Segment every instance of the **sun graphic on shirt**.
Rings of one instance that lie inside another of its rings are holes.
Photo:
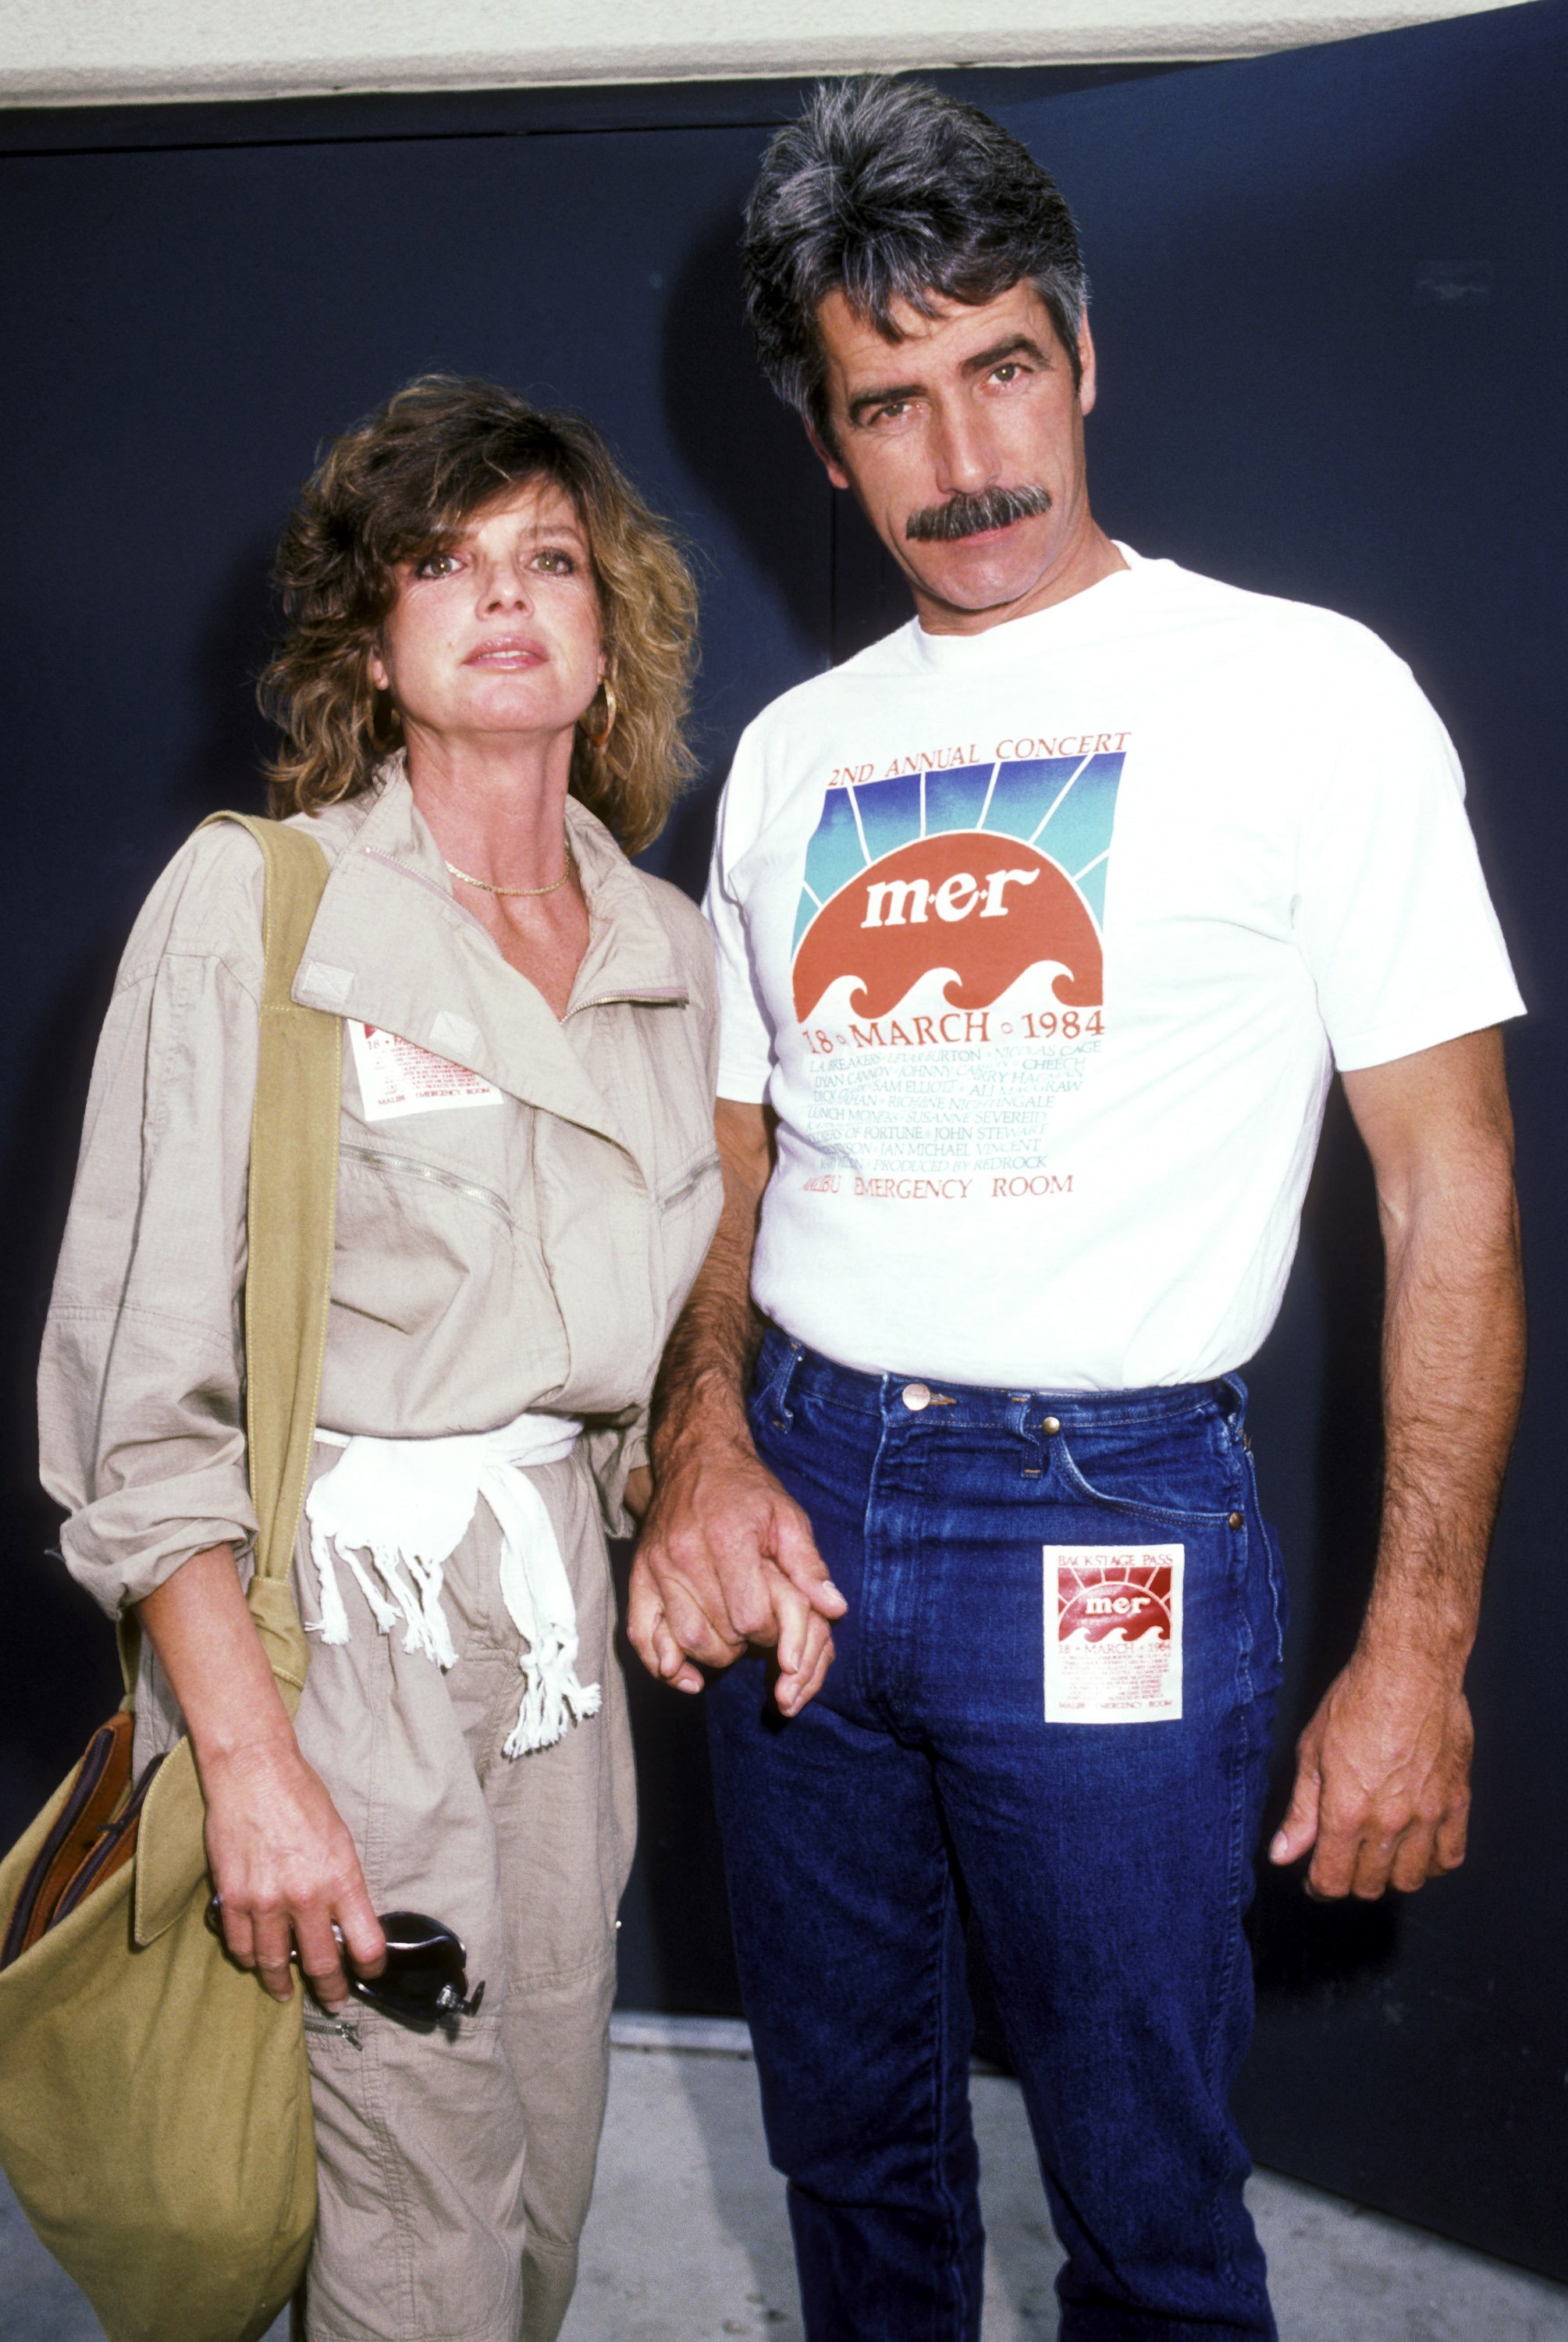
[[[843,784],[829,788],[807,852],[794,931],[794,986],[796,1015],[805,1019],[833,985],[848,978],[851,1013],[874,1018],[893,1009],[924,976],[935,975],[953,1007],[985,1008],[1032,966],[1054,968],[1052,998],[1064,1006],[1093,1008],[1103,1000],[1102,933],[1111,834],[1125,753],[1095,753],[1081,756],[1010,760]]]

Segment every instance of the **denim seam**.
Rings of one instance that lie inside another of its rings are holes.
[[[1283,1666],[1285,1636],[1284,1622],[1282,1614],[1282,1564],[1276,1542],[1263,1515],[1254,1459],[1249,1450],[1244,1456],[1246,1474],[1252,1499],[1253,1514],[1263,1539],[1272,1610],[1274,1628],[1274,1658],[1276,1666]]]
[[[1244,1761],[1243,1736],[1238,1736],[1228,1763],[1230,1794],[1229,1858],[1227,1868],[1227,1941],[1215,1988],[1204,2061],[1204,2079],[1212,2097],[1216,2092],[1221,2029],[1234,1979],[1242,1933],[1236,1905],[1240,1891]],[[1239,2277],[1217,2199],[1211,2201],[1208,2217],[1220,2265],[1228,2282],[1236,2286]]]
[[[1229,1795],[1226,1940],[1213,2001],[1204,2058],[1204,2081],[1212,2097],[1217,2094],[1221,2034],[1245,1943],[1239,1907],[1247,1856],[1244,1824],[1246,1767],[1252,1744],[1255,1700],[1251,1666],[1252,1636],[1246,1597],[1248,1574],[1247,1536],[1243,1535],[1231,1570],[1231,1594],[1236,1606],[1237,1649],[1236,1688],[1238,1698],[1236,1726],[1226,1758]],[[1209,2221],[1220,2265],[1228,2282],[1240,2289],[1242,2282],[1216,2200],[1210,2205]]]
[[[873,1543],[870,1524],[880,1505],[879,1478],[894,1426],[884,1412],[866,1480],[866,1500],[862,1526],[864,1569],[862,1586],[862,1634],[858,1665],[864,1696],[888,1730],[896,1730],[899,1706],[908,1666],[908,1653],[895,1639],[891,1650],[885,1630],[888,1588],[881,1552]]]
[[[948,2041],[949,2009],[943,1987],[949,1906],[954,1892],[950,1877],[944,1875],[937,1886],[937,1926],[934,1936],[933,1991],[934,2024],[934,2054],[930,2075],[932,2156],[934,2195],[945,2208],[948,2230],[948,2266],[953,2284],[960,2333],[968,2306],[961,2265],[959,2206],[947,2181],[943,2157],[946,2140],[943,2115],[943,2081]]]

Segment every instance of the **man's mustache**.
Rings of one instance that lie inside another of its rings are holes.
[[[1041,485],[1025,485],[1017,486],[997,486],[975,495],[959,493],[942,505],[920,509],[911,515],[905,524],[906,540],[914,542],[950,542],[1007,526],[1017,521],[1042,516],[1051,509],[1052,495]]]

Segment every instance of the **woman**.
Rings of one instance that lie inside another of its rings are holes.
[[[310,2342],[546,2342],[565,2314],[603,2112],[616,1909],[633,1851],[634,1788],[604,1534],[624,1529],[654,1366],[716,1222],[719,1184],[711,1121],[714,1013],[706,932],[693,905],[625,860],[658,832],[681,777],[694,604],[687,571],[589,426],[482,383],[420,379],[330,448],[303,495],[279,556],[289,635],[265,682],[285,743],[273,772],[274,810],[321,842],[333,866],[296,982],[296,997],[345,1017],[337,1245],[318,1437],[295,1578],[314,1656],[291,1726],[243,1604],[240,1572],[255,1526],[245,1484],[240,1334],[247,1150],[263,958],[261,856],[232,824],[199,832],[163,876],[131,936],[101,1046],[41,1371],[44,1479],[66,1508],[65,1561],[113,1615],[135,1605],[150,1649],[137,1698],[137,1766],[188,1728],[208,1804],[208,1850],[228,1949],[286,1998],[294,1951],[315,1994],[306,2017],[321,2173],[319,2221],[302,2321]],[[481,2007],[428,2034],[349,1997],[345,1967],[373,1976],[385,1948],[376,1912],[426,1911],[463,1937]]]

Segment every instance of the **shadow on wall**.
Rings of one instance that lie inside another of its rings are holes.
[[[825,668],[831,657],[828,593],[831,490],[797,421],[770,391],[758,367],[743,312],[738,252],[739,208],[720,216],[690,253],[671,291],[664,337],[664,404],[672,442],[738,546],[737,572],[761,577],[786,613],[793,631]],[[753,686],[744,646],[745,606],[726,590],[722,547],[698,560],[704,638],[710,669],[735,678],[704,694],[702,719],[694,743],[704,777],[676,815],[659,866],[664,875],[699,896],[705,883],[714,799],[740,734],[771,695],[765,686]]]
[[[1286,1678],[1274,1732],[1275,1763],[1264,1844],[1285,1810],[1294,1776],[1294,1744],[1326,1687],[1351,1656],[1371,1586],[1378,1537],[1382,1465],[1380,1367],[1383,1258],[1371,1167],[1339,1084],[1334,1084],[1303,1218],[1301,1254],[1279,1324],[1247,1373],[1265,1512],[1278,1526],[1293,1596]],[[1259,1857],[1257,1900],[1250,1919],[1259,1995],[1276,1999],[1344,1993],[1375,1979],[1397,1957],[1404,1907],[1401,1898],[1323,1905],[1305,1895],[1301,1867],[1283,1873]],[[1270,1426],[1306,1404],[1318,1410],[1314,1440],[1301,1445],[1303,1482],[1272,1491]],[[1321,1357],[1315,1376],[1303,1372],[1302,1356],[1314,1349]]]
[[[670,435],[680,458],[716,511],[739,558],[727,564],[723,541],[696,559],[707,669],[737,678],[704,693],[694,743],[704,771],[648,864],[696,897],[705,886],[716,797],[740,733],[771,695],[754,682],[744,646],[745,608],[733,581],[759,575],[785,610],[792,628],[825,667],[832,653],[829,584],[832,547],[831,490],[799,425],[762,378],[744,320],[740,284],[738,200],[694,246],[671,290],[664,339],[664,400]],[[694,2014],[741,2013],[710,1778],[703,1703],[654,1682],[621,1638],[638,1765],[641,1837],[623,1912],[619,1996],[623,2007]],[[632,1548],[614,1550],[622,1615]]]
[[[256,700],[256,680],[277,639],[283,622],[270,578],[275,547],[269,542],[253,544],[236,564],[198,646],[193,683],[203,717],[201,733],[180,776],[175,809],[183,834],[216,808],[264,811],[265,792],[263,767],[276,746],[276,732],[262,715]]]
[[[637,1756],[639,1836],[634,1871],[623,1903],[617,1998],[623,2007],[683,2014],[739,2016],[742,2011],[710,1774],[704,1698],[674,1692],[649,1676],[622,1631],[616,1633]],[[620,1615],[623,1621],[633,1546],[618,1544],[611,1547]]]
[[[204,816],[222,806],[260,811],[265,793],[259,769],[271,736],[255,705],[254,679],[272,641],[274,616],[269,578],[270,548],[256,547],[238,564],[197,650],[195,681],[204,718],[195,746],[141,836],[126,823],[115,872],[119,895],[108,929],[85,945],[78,969],[40,1031],[21,1082],[11,1140],[0,1160],[0,1322],[7,1331],[0,1357],[0,1494],[15,1539],[7,1596],[12,1648],[26,1653],[26,1666],[14,1671],[0,1742],[0,1847],[11,1843],[75,1759],[91,1731],[117,1703],[121,1687],[113,1634],[96,1606],[52,1555],[61,1516],[38,1484],[35,1388],[36,1359],[73,1180],[94,1054],[128,927],[159,869]]]
[[[113,1636],[99,1609],[47,1553],[57,1536],[60,1516],[38,1486],[35,1382],[38,1347],[75,1165],[92,1055],[120,953],[118,940],[92,953],[38,1036],[19,1090],[12,1140],[0,1162],[0,1321],[6,1332],[0,1361],[0,1481],[13,1546],[6,1593],[9,1645],[26,1663],[12,1668],[0,1740],[0,1848],[11,1845],[76,1757],[89,1735],[118,1702],[121,1686]]]

